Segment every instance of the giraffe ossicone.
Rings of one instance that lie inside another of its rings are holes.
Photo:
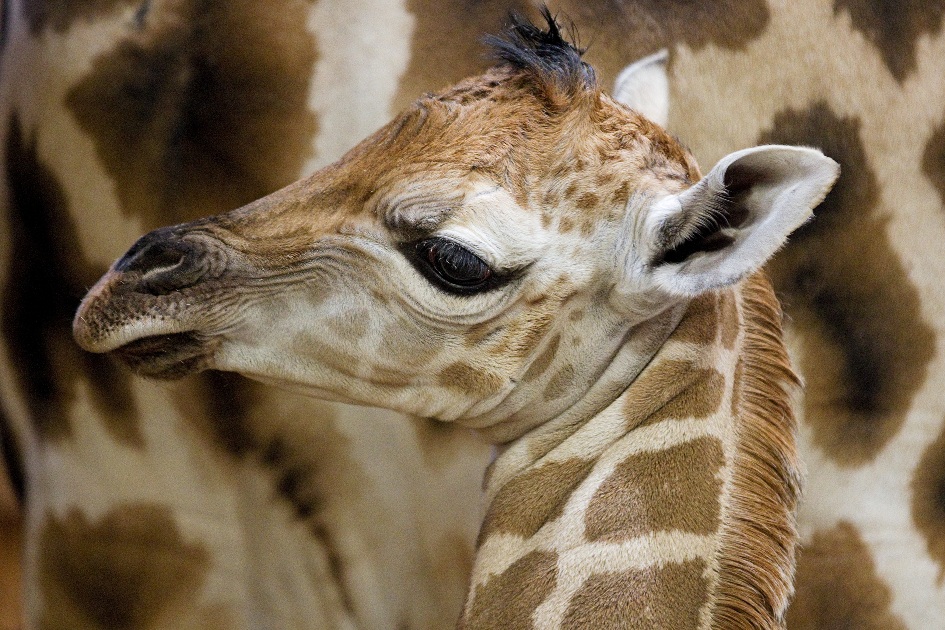
[[[117,353],[144,375],[174,378],[205,369],[227,370],[329,399],[379,406],[466,425],[501,447],[487,479],[487,510],[462,627],[576,627],[716,627],[727,622],[782,628],[793,568],[793,512],[797,488],[790,395],[795,383],[780,338],[780,310],[759,269],[823,198],[838,175],[837,164],[814,149],[770,145],[732,153],[701,178],[693,157],[658,125],[599,90],[592,72],[546,12],[547,30],[517,21],[504,40],[493,40],[500,62],[489,71],[422,99],[335,163],[312,176],[238,210],[147,234],[92,288],[75,317],[74,336],[87,351]]]
[[[642,114],[662,127],[667,127],[670,99],[669,90],[669,79],[667,72],[669,53],[667,49],[662,49],[625,67],[616,78],[612,95],[615,99]]]

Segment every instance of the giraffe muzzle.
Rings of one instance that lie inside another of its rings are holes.
[[[159,378],[177,378],[208,367],[210,359],[219,342],[213,332],[215,320],[214,309],[205,296],[226,281],[228,265],[232,256],[228,249],[201,224],[188,224],[157,229],[143,236],[112,267],[89,292],[80,305],[73,322],[73,334],[78,344],[86,350],[98,353],[113,353],[141,375]]]

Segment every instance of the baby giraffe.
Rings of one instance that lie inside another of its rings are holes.
[[[653,66],[621,78],[624,93],[641,95],[634,110],[601,91],[590,68],[545,11],[546,29],[516,19],[505,37],[490,40],[499,61],[491,70],[421,100],[332,165],[276,193],[227,214],[155,231],[141,238],[88,293],[74,321],[75,338],[89,352],[114,352],[147,377],[176,378],[204,369],[227,370],[329,399],[383,407],[469,427],[498,447],[485,481],[487,505],[461,628],[780,628],[792,587],[795,535],[793,516],[798,488],[791,395],[797,384],[781,341],[780,309],[760,268],[826,195],[838,174],[838,165],[814,149],[767,145],[734,152],[702,177],[690,153],[639,110],[663,99],[647,97]]]

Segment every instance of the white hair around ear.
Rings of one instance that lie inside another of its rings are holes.
[[[691,296],[733,283],[758,269],[786,242],[788,235],[813,216],[812,210],[824,199],[839,175],[839,165],[816,149],[777,145],[766,145],[738,151],[725,157],[698,183],[680,194],[669,195],[657,201],[647,210],[639,250],[645,261],[653,284],[673,294]]]
[[[669,113],[669,83],[667,69],[669,54],[666,48],[641,59],[626,67],[617,77],[612,96],[618,101],[635,110],[662,127],[667,125]]]

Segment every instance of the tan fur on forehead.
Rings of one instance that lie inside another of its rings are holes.
[[[631,189],[669,183],[678,190],[699,179],[699,171],[690,153],[661,128],[592,87],[573,94],[553,109],[529,87],[530,76],[506,67],[498,67],[421,100],[349,155],[348,163],[360,173],[377,171],[372,181],[375,188],[383,188],[386,182],[401,183],[404,175],[435,176],[454,179],[476,171],[506,188],[523,208],[539,204],[532,196],[539,190],[546,201],[556,194],[567,198],[562,205],[590,215],[623,208],[620,203],[629,182]],[[571,182],[580,182],[580,188],[567,188]]]

